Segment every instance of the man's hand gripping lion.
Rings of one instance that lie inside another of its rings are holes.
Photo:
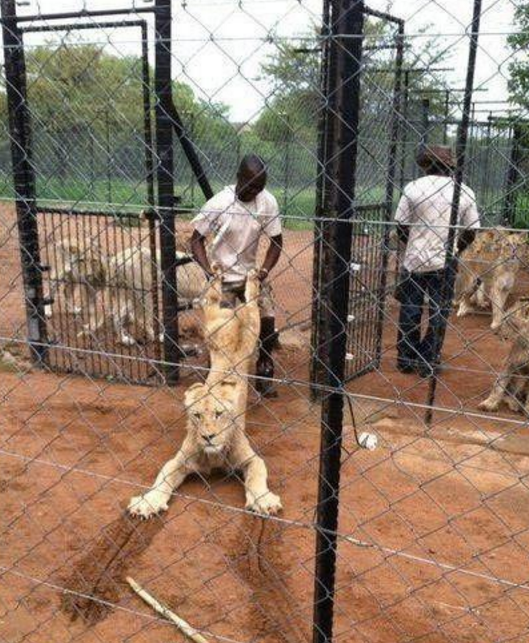
[[[217,271],[204,296],[203,305],[205,321],[205,334],[211,357],[211,369],[205,384],[193,384],[186,392],[184,402],[188,420],[186,436],[180,450],[173,459],[166,463],[158,475],[152,488],[142,496],[132,498],[129,504],[129,511],[132,515],[147,518],[166,510],[172,493],[190,473],[209,474],[213,469],[222,468],[231,472],[239,471],[243,474],[247,509],[263,515],[276,514],[282,507],[279,497],[269,491],[267,481],[267,469],[263,459],[255,453],[245,433],[245,419],[248,383],[245,376],[259,336],[260,320],[257,299],[259,292],[259,281],[256,273],[251,273],[247,279],[245,296],[246,302],[234,309],[221,308],[220,276]]]

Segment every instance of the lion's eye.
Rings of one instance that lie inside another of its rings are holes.
[[[215,417],[216,419],[220,418],[223,412],[220,410],[216,410],[215,413]]]
[[[196,412],[192,414],[195,419],[199,419],[201,418],[201,414],[197,412]]]

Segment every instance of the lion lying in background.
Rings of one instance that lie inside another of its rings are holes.
[[[459,308],[456,316],[460,317],[476,310],[476,306],[481,309],[492,308],[492,317],[491,330],[497,330],[501,323],[508,297],[514,286],[516,277],[521,266],[525,263],[527,256],[527,232],[508,232],[500,228],[479,232],[473,244],[462,253],[455,289],[455,302]]]
[[[500,331],[502,337],[512,341],[512,346],[504,365],[501,373],[498,377],[487,399],[478,405],[481,410],[497,411],[503,400],[511,410],[517,412],[524,411],[529,415],[529,401],[528,397],[529,385],[529,298],[522,298],[513,305],[505,314],[502,320]]]
[[[181,448],[173,459],[166,463],[159,473],[152,488],[144,495],[132,498],[129,504],[129,511],[132,515],[147,518],[167,509],[172,492],[180,485],[190,473],[208,474],[214,469],[220,468],[229,471],[242,471],[246,495],[246,509],[265,515],[276,514],[282,507],[279,497],[269,491],[267,483],[267,470],[263,459],[255,453],[245,433],[245,419],[248,383],[246,377],[250,360],[256,347],[260,329],[260,318],[257,300],[260,285],[255,272],[248,276],[245,294],[246,303],[232,309],[221,307],[221,285],[220,276],[217,271],[204,296],[203,303],[206,341],[210,350],[211,368],[205,383],[195,383],[185,393],[184,404],[188,418],[187,433]]]
[[[50,289],[49,294],[50,300],[54,300],[62,294],[64,301],[64,312],[77,315],[81,313],[83,305],[87,304],[90,315],[94,314],[97,291],[104,285],[106,280],[105,257],[101,246],[96,238],[81,237],[77,239],[63,239],[53,245],[53,250],[48,251],[53,255],[53,261],[50,271]],[[47,318],[52,318],[52,304],[48,302],[45,306],[44,313]]]

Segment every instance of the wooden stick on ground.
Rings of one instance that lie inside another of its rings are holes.
[[[126,580],[133,590],[149,605],[159,614],[175,625],[183,634],[196,643],[208,643],[208,640],[184,620],[162,604],[145,590],[135,581],[131,577],[127,577]]]

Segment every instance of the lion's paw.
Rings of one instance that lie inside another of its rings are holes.
[[[252,500],[247,501],[246,505],[246,509],[255,513],[262,515],[275,515],[282,510],[282,505],[279,496],[269,491],[259,497]]]
[[[477,405],[479,410],[488,411],[495,411],[497,410],[499,405],[488,400],[485,400]]]
[[[147,519],[167,510],[168,508],[168,499],[167,495],[154,490],[148,492],[142,496],[137,496],[132,498],[129,503],[128,508],[130,515],[144,519]]]

